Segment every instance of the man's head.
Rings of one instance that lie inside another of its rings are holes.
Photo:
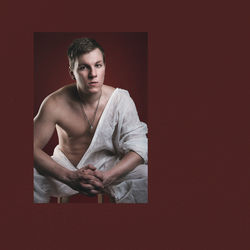
[[[103,48],[93,39],[89,38],[81,38],[74,40],[68,49],[68,52],[69,66],[71,70],[74,68],[74,64],[76,59],[83,54],[89,53],[97,48],[102,52],[103,60],[104,64],[105,62],[105,56]]]
[[[68,56],[70,65],[69,69],[71,77],[76,81],[76,85],[79,92],[83,94],[91,94],[100,92],[104,82],[105,72],[105,61],[104,50],[94,39],[86,38],[75,39],[68,49]]]

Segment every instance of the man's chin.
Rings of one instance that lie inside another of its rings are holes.
[[[100,92],[102,88],[103,85],[99,85],[95,86],[88,86],[88,91],[90,94],[94,94]]]

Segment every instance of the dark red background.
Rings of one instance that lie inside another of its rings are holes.
[[[1,225],[2,229],[1,242],[3,249],[66,249],[70,248],[115,249],[168,249],[172,250],[201,249],[249,249],[249,93],[249,18],[247,5],[240,1],[236,3],[205,2],[168,3],[164,6],[158,2],[140,4],[135,1],[120,3],[119,9],[106,3],[60,2],[46,2],[12,3],[1,8],[2,39],[2,75],[1,110],[2,120],[1,127],[2,137],[1,200]],[[107,204],[99,206],[95,204],[37,205],[32,204],[32,180],[33,154],[32,150],[33,88],[33,31],[83,32],[81,31],[149,31],[148,76],[148,120],[150,132],[149,159],[150,170],[149,195],[150,201],[148,205],[117,205]]]

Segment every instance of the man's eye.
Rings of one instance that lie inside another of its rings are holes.
[[[96,64],[97,69],[98,68],[102,67],[102,64]]]
[[[82,70],[83,70],[87,67],[85,66],[81,66],[77,69]]]

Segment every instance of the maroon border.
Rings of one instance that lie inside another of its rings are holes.
[[[169,3],[165,6],[155,3],[140,3],[121,3],[122,13],[115,10],[105,3],[74,3],[34,2],[27,4],[22,2],[3,4],[2,13],[3,38],[1,38],[3,59],[2,63],[1,124],[3,156],[2,167],[1,219],[2,235],[1,245],[3,249],[61,249],[75,248],[146,249],[249,249],[249,114],[249,71],[247,53],[249,45],[248,18],[247,6],[243,2],[226,4],[221,2],[201,4],[201,2]],[[33,96],[33,47],[32,39],[34,31],[83,31],[149,31],[149,60],[148,113],[149,127],[152,132],[150,136],[150,203],[146,206],[113,206],[108,204],[104,206],[71,204],[65,206],[32,204],[32,140]]]

